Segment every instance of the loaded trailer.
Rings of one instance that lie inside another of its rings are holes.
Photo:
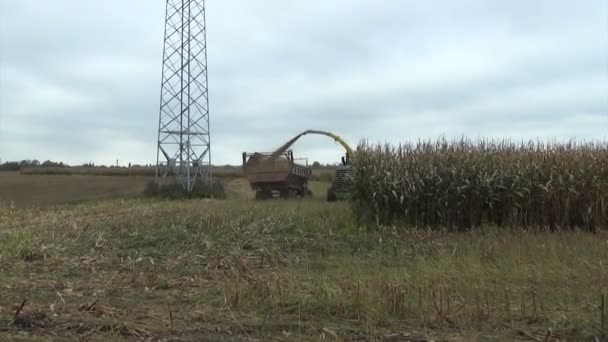
[[[255,199],[286,198],[291,198],[312,196],[312,192],[308,188],[308,181],[312,173],[312,169],[308,165],[307,159],[294,159],[293,150],[289,150],[278,156],[275,155],[271,152],[265,153],[259,152],[251,153],[243,152],[242,158],[243,164],[243,172],[255,194]]]

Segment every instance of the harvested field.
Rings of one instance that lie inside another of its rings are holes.
[[[24,175],[76,175],[99,176],[132,176],[151,177],[155,176],[155,168],[140,168],[136,167],[130,168],[116,168],[112,167],[108,168],[98,167],[79,167],[57,168],[50,167],[46,168],[38,167],[40,168],[24,168],[19,172]],[[228,179],[243,177],[242,167],[213,167],[213,177],[221,179],[227,178]],[[313,169],[311,180],[316,181],[332,181],[334,170],[330,167],[318,167]]]
[[[324,199],[329,182],[314,182],[310,185],[317,198],[306,200],[256,202],[245,178],[223,178],[228,201],[203,200],[171,201],[140,198],[141,191],[151,176],[23,175],[16,173],[0,173],[0,189],[5,201],[0,208],[0,340],[25,339],[95,340],[186,340],[281,341],[354,340],[469,341],[546,340],[546,336],[562,341],[600,337],[607,324],[608,311],[602,303],[608,293],[608,230],[598,227],[594,233],[571,227],[550,231],[484,224],[460,232],[436,227],[427,230],[408,224],[379,225],[359,220],[362,214],[347,203],[326,203]],[[355,161],[378,167],[364,181],[373,180],[374,193],[391,192],[392,174],[378,175],[390,167],[421,167],[412,159],[406,164],[388,149]],[[7,198],[18,206],[6,205]]]
[[[148,182],[153,181],[154,177],[146,176],[100,176],[79,174],[69,175],[21,174],[17,172],[0,172],[0,203],[11,203],[18,208],[31,207],[45,207],[59,204],[92,201],[114,198],[137,197],[141,196]],[[254,195],[245,179],[238,177],[221,177],[217,180],[223,183],[230,199],[252,199]],[[311,181],[309,186],[313,193],[315,198],[324,199],[329,183],[322,181]]]
[[[88,175],[22,175],[18,172],[0,172],[0,202],[13,203],[18,207],[47,206],[61,203],[85,201],[131,196],[139,196],[143,191],[146,185],[153,177],[138,176],[126,177],[103,177]]]
[[[156,169],[153,167],[133,167],[129,168],[125,167],[39,167],[35,168],[25,168],[20,171],[22,175],[79,175],[112,176],[139,176],[154,177],[156,173]],[[238,167],[214,167],[212,171],[214,176],[221,178],[232,178],[242,176],[242,170]]]
[[[165,202],[152,200],[114,200],[46,209],[0,210],[0,339],[5,340],[20,336],[59,339],[136,340],[142,338],[194,340],[220,339],[249,341],[262,340],[397,340],[406,336],[415,341],[440,340],[471,341],[542,340],[549,329],[555,338],[599,336],[601,294],[608,290],[608,236],[605,232],[594,234],[574,231],[553,233],[487,229],[461,233],[386,228],[369,230],[359,226],[345,203],[326,204],[320,201],[277,201],[261,203],[246,200]]]

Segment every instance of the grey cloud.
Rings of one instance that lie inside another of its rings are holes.
[[[606,133],[608,106],[608,4],[602,1],[511,1],[409,2],[391,0],[376,4],[364,1],[293,2],[225,0],[208,2],[210,90],[213,154],[215,163],[238,163],[240,151],[254,149],[269,150],[303,129],[314,128],[337,131],[354,145],[362,138],[395,142],[426,137],[464,134],[490,136],[602,138]],[[63,0],[46,3],[27,0],[0,4],[0,77],[0,154],[3,159],[35,154],[39,157],[79,161],[125,159],[153,162],[155,155],[164,2],[135,1],[77,2]],[[340,149],[321,138],[311,137],[296,145],[299,154],[326,162],[339,158]]]

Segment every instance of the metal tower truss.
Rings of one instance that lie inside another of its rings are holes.
[[[208,88],[205,0],[167,0],[165,28],[158,139],[156,180],[159,185],[163,184],[169,175],[174,175],[176,180],[187,192],[191,192],[195,183],[200,180],[210,185],[211,179],[211,165]]]

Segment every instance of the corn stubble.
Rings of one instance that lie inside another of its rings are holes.
[[[509,141],[471,140],[463,139],[450,141],[442,139],[436,141],[422,141],[395,146],[387,145],[373,145],[363,141],[359,144],[352,177],[352,203],[361,220],[374,220],[379,224],[395,224],[463,230],[486,225],[532,228],[569,229],[576,228],[594,230],[608,228],[608,142],[567,143],[551,142],[514,143]]]

